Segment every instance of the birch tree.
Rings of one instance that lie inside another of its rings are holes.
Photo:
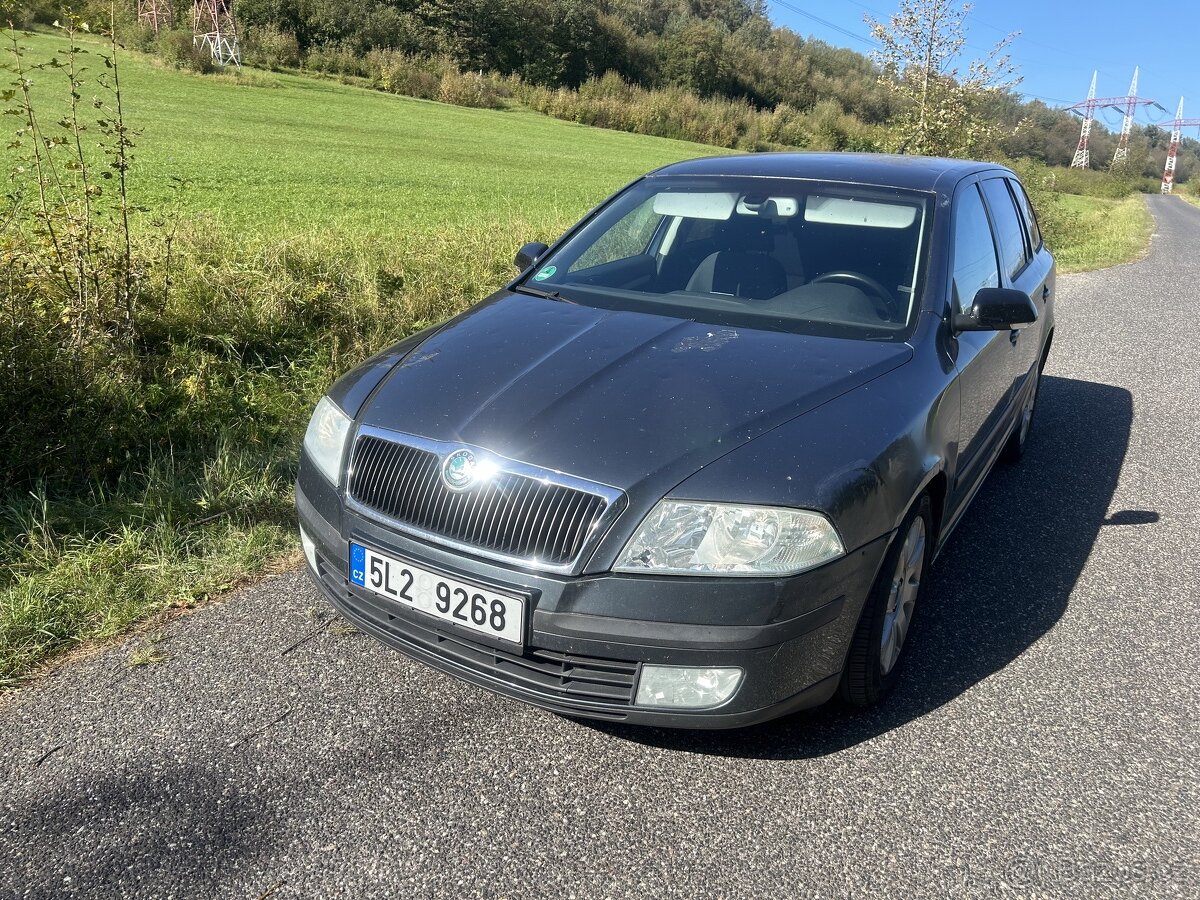
[[[885,23],[868,16],[864,17],[880,47],[870,55],[880,67],[880,82],[899,98],[902,108],[895,124],[893,150],[902,153],[957,157],[980,157],[993,151],[1003,129],[987,112],[988,99],[1013,89],[1021,80],[1007,51],[1018,32],[1007,35],[980,59],[966,59],[966,20],[972,8],[969,4],[957,6],[950,0],[901,0],[899,10]]]

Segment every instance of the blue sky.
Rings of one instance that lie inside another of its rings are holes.
[[[1173,118],[1180,95],[1185,96],[1185,117],[1200,119],[1200,5],[1193,0],[1175,0],[1173,7],[1156,2],[1117,3],[1112,0],[1097,0],[1087,5],[1051,0],[976,0],[967,21],[967,39],[972,57],[981,56],[1009,31],[1021,31],[1010,51],[1023,79],[1018,91],[1039,97],[1050,105],[1063,106],[1085,99],[1093,69],[1099,69],[1097,96],[1118,96],[1127,93],[1134,66],[1141,66],[1138,95],[1157,101],[1169,110],[1169,115],[1152,108],[1139,112],[1139,122],[1156,122]],[[868,26],[862,21],[865,13],[885,21],[899,4],[893,0],[767,0],[772,20],[805,36],[811,35],[832,44],[867,52],[871,49]],[[1102,121],[1119,128],[1120,115],[1108,111]],[[821,22],[794,10],[818,17]],[[1184,133],[1195,137],[1195,128]]]

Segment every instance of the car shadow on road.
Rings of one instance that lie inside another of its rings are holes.
[[[663,747],[701,753],[775,759],[823,756],[851,747],[935,710],[1009,664],[1056,624],[1066,610],[1071,593],[1102,527],[1135,527],[1157,521],[1157,513],[1141,510],[1108,512],[1128,446],[1133,412],[1132,394],[1122,388],[1047,375],[1043,380],[1034,432],[1023,461],[1016,467],[998,465],[988,478],[930,574],[923,605],[915,621],[900,683],[881,707],[860,713],[831,705],[763,725],[730,732],[688,732],[609,725],[595,726],[615,736]]]

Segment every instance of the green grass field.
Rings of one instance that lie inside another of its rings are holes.
[[[113,364],[96,393],[110,418],[60,428],[108,441],[109,477],[22,486],[0,497],[0,688],[17,684],[45,660],[67,648],[116,634],[161,610],[204,602],[296,550],[290,499],[299,439],[312,404],[334,377],[371,352],[488,294],[513,273],[512,254],[526,240],[551,240],[590,207],[642,172],[675,160],[724,152],[717,148],[575,125],[520,109],[487,112],[404,98],[319,79],[254,71],[212,77],[182,73],[137,54],[122,54],[121,77],[127,121],[139,130],[131,177],[139,251],[146,259],[145,301],[137,312],[142,348]],[[1136,256],[1148,217],[1139,197],[1121,202],[1067,197],[1069,232],[1051,236],[1064,270],[1108,264]],[[34,101],[47,128],[66,111],[64,73],[45,69],[31,73]],[[21,37],[30,63],[60,55],[68,40],[61,33]],[[101,41],[83,41],[92,75],[104,71]],[[167,267],[161,240],[164,215],[178,226]],[[20,119],[5,117],[0,127],[15,131]],[[100,91],[90,84],[81,91],[85,101]]]
[[[446,229],[497,218],[560,222],[574,218],[611,192],[649,169],[684,158],[726,152],[717,148],[576,125],[518,108],[502,111],[472,109],[390,95],[329,80],[247,70],[240,76],[203,76],[169,69],[146,57],[131,53],[124,55],[121,77],[129,123],[144,130],[134,155],[133,189],[144,204],[155,209],[171,199],[170,176],[187,179],[181,211],[210,218],[251,234],[285,234],[312,227],[380,236],[426,227]],[[48,58],[67,45],[65,35],[37,34],[21,39],[33,58]],[[35,73],[35,96],[61,106],[63,75],[53,72]],[[101,42],[90,38],[81,43],[92,54],[85,63],[95,72],[103,71]]]

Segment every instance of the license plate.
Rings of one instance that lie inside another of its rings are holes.
[[[350,581],[369,591],[439,619],[484,634],[517,644],[523,643],[524,600],[453,579],[397,558],[391,557],[359,544],[350,542]]]

